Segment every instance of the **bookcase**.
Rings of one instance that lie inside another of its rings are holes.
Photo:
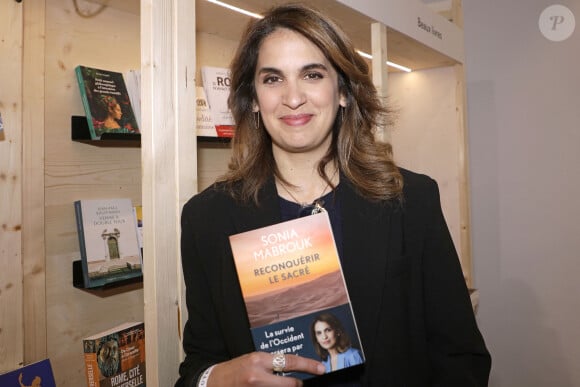
[[[84,385],[81,338],[127,320],[144,320],[147,326],[147,383],[166,387],[174,382],[181,357],[180,334],[186,318],[178,250],[180,208],[188,198],[225,170],[229,153],[228,143],[198,142],[194,132],[195,84],[200,82],[200,65],[227,66],[247,18],[203,0],[77,0],[78,7],[90,13],[108,5],[94,17],[80,17],[75,11],[73,0],[37,0],[11,4],[22,30],[22,89],[17,89],[26,103],[19,106],[22,137],[17,138],[22,148],[22,235],[9,243],[22,246],[22,272],[11,271],[11,275],[22,275],[22,285],[2,295],[16,294],[24,306],[22,315],[16,315],[15,334],[5,334],[1,340],[13,340],[3,347],[19,349],[11,359],[0,359],[0,365],[5,369],[50,356],[58,385]],[[349,32],[360,50],[373,55],[373,76],[378,89],[400,108],[400,123],[394,131],[381,134],[394,143],[395,156],[406,166],[428,172],[440,182],[445,209],[469,284],[471,279],[466,133],[463,98],[463,45],[461,29],[418,2],[407,0],[318,0],[309,2],[334,16]],[[74,219],[73,200],[105,196],[125,196],[144,206],[144,286],[101,297],[73,288],[71,263],[79,258]],[[83,114],[73,70],[78,63],[122,70],[142,68],[142,127],[141,147],[100,148],[70,140],[70,116]],[[265,0],[235,0],[230,3],[259,13],[274,2]],[[382,64],[388,59],[413,68],[412,74],[389,70]],[[460,1],[452,1],[451,18],[460,22]],[[6,297],[0,299],[4,310],[9,310]],[[1,264],[13,262],[3,255]]]

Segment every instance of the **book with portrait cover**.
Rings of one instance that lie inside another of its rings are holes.
[[[127,322],[83,339],[85,374],[88,387],[131,387],[146,386],[145,341],[145,328],[143,322]]]
[[[234,120],[228,105],[228,99],[230,92],[230,86],[231,82],[229,69],[219,67],[201,66],[201,74],[203,87],[215,129],[217,137],[233,137],[235,128]]]
[[[131,199],[125,198],[111,198],[105,199],[78,200],[74,202],[77,228],[85,288],[101,287],[119,281],[142,276],[142,259],[134,211]]]
[[[251,332],[256,350],[274,353],[288,353],[323,361],[328,372],[364,363],[364,356],[328,214],[323,212],[316,214],[233,235],[229,237],[236,268],[249,320]],[[312,375],[289,372],[292,376],[305,379]]]
[[[104,133],[139,134],[139,128],[124,78],[123,73],[79,65],[75,69],[76,76],[81,98],[87,119],[91,139],[96,140],[101,139]]]
[[[5,387],[10,387],[12,386],[17,387],[28,386],[32,387],[36,386],[49,387],[56,387],[55,381],[50,361],[49,359],[44,359],[44,360],[29,364],[15,370],[0,375],[0,386]]]

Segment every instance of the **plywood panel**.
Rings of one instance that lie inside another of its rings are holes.
[[[136,289],[107,297],[100,297],[72,287],[72,261],[80,259],[73,205],[73,200],[104,197],[130,197],[136,205],[141,203],[141,170],[139,148],[101,148],[70,141],[70,115],[85,115],[73,69],[79,64],[123,72],[140,67],[140,21],[138,15],[110,7],[92,18],[83,18],[75,13],[72,0],[46,0],[45,111],[45,218],[46,260],[47,351],[53,366],[58,386],[77,386],[85,385],[81,341],[83,337],[128,320],[143,319],[143,289]]]
[[[23,299],[22,268],[22,233],[21,228],[22,222],[21,211],[22,179],[23,173],[21,161],[22,155],[22,137],[21,114],[22,89],[21,82],[22,31],[23,23],[21,6],[17,2],[0,2],[0,112],[4,125],[4,130],[0,132],[0,262],[0,274],[0,372],[15,369],[23,362],[23,311],[21,306]]]
[[[398,118],[391,133],[391,137],[396,161],[406,168],[429,175],[437,181],[440,189],[443,211],[451,232],[456,249],[462,252],[462,222],[459,201],[461,191],[464,187],[460,184],[462,165],[458,162],[463,144],[461,135],[462,129],[457,116],[457,109],[462,106],[462,101],[457,101],[456,84],[456,73],[454,67],[449,67],[392,75],[389,79],[389,97],[391,102],[398,111]],[[465,276],[469,277],[469,261],[464,252],[461,258]]]
[[[23,259],[23,273],[24,299],[23,303],[24,319],[24,346],[25,364],[41,360],[47,357],[46,304],[45,286],[46,280],[46,271],[44,229],[44,190],[40,188],[44,186],[44,130],[38,130],[44,127],[44,98],[45,8],[45,1],[23,3],[24,28],[23,33],[24,42],[22,67],[23,71],[23,101],[22,108],[23,150],[22,165],[24,170],[22,181],[23,193],[22,197],[23,241],[22,251]]]

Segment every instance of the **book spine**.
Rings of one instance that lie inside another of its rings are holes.
[[[83,278],[85,287],[90,287],[90,279],[88,273],[88,264],[87,260],[85,238],[82,211],[82,205],[81,201],[74,201],[75,212],[75,216],[81,257],[81,261],[83,270]]]
[[[92,140],[98,139],[93,124],[93,117],[91,111],[90,103],[87,96],[86,91],[86,86],[84,78],[83,73],[84,66],[78,66],[75,68],[75,72],[79,88],[81,98],[87,119],[88,127],[89,127],[90,135]]]
[[[84,353],[85,370],[86,378],[88,387],[100,387],[99,373],[98,368],[97,357],[96,353],[92,352],[92,353]]]

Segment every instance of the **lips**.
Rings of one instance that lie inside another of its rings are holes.
[[[283,116],[280,118],[286,125],[293,126],[298,126],[307,124],[312,118],[314,116],[310,114],[297,114],[295,115],[287,115]]]

